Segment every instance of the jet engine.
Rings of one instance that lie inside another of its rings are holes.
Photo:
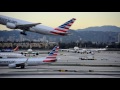
[[[16,64],[9,64],[9,68],[16,68]]]
[[[11,68],[21,67],[21,69],[25,68],[25,65],[23,64],[10,64],[8,65],[10,69]]]
[[[11,29],[15,29],[16,27],[16,25],[12,23],[7,23],[6,27]]]

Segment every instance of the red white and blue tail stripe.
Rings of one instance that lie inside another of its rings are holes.
[[[75,21],[77,19],[73,18],[72,19],[66,22],[58,27],[54,29],[55,30],[50,32],[55,35],[60,35],[64,36],[69,34],[68,31],[72,25]]]
[[[58,53],[59,47],[60,46],[55,46],[46,58],[43,62],[47,63],[56,62],[57,61],[57,57],[56,59]]]
[[[55,46],[46,58],[56,58],[58,53],[59,47],[60,46]]]
[[[56,28],[54,29],[61,32],[67,32],[75,21],[77,19],[73,18],[72,19],[63,24]]]

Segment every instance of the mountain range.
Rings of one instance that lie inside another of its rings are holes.
[[[105,43],[112,42],[117,42],[118,40],[118,35],[120,32],[120,27],[115,26],[111,26],[109,25],[107,26],[93,27],[89,27],[84,29],[72,30],[68,31],[73,35],[65,36],[58,36],[48,35],[44,35],[36,33],[31,32],[27,32],[27,36],[23,36],[28,40],[41,40],[43,38],[46,40],[56,42],[61,42],[59,41],[67,43],[72,42],[82,41],[84,42],[88,41],[97,42],[101,42]],[[13,39],[17,40],[16,39],[20,40],[20,31],[18,30],[14,30],[8,31],[2,30],[4,31],[0,31],[0,38],[2,37],[4,40],[5,42],[9,37],[10,39],[10,35]],[[14,39],[13,37],[14,35]]]

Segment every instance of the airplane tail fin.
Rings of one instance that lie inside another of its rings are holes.
[[[19,46],[17,46],[17,47],[13,49],[13,51],[17,51],[19,48]]]
[[[66,33],[70,28],[75,21],[77,19],[73,18],[72,19],[68,21],[56,28],[54,29],[58,31],[59,31],[63,33]]]
[[[56,58],[58,53],[59,47],[60,46],[55,46],[46,58]]]
[[[56,62],[57,61],[57,57],[56,59],[58,53],[59,47],[60,46],[55,46],[46,58],[43,62],[47,63]]]

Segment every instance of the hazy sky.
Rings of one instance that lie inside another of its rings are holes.
[[[71,19],[71,18],[75,18],[77,19],[76,21],[70,29],[75,29],[73,30],[80,29],[81,29],[89,27],[97,26],[110,25],[114,25],[120,27],[120,12],[0,12],[0,15],[4,15],[20,19],[27,21],[33,22],[34,23],[38,23],[38,22],[51,27],[57,27],[67,21]],[[5,27],[7,26],[0,25],[0,30],[7,30],[9,29]]]

